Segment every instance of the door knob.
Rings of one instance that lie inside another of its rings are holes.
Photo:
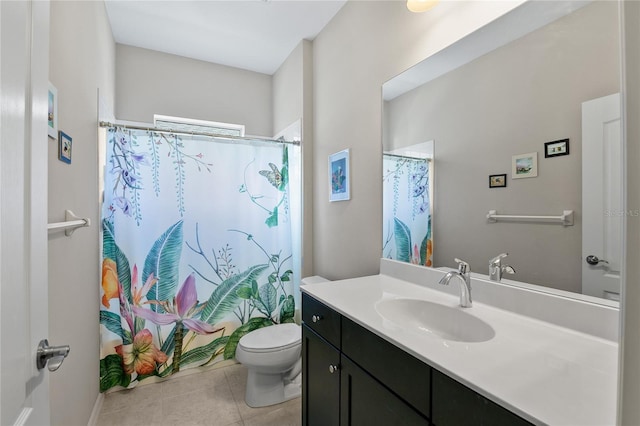
[[[338,371],[339,370],[339,366],[337,365],[329,365],[329,372],[333,374],[334,373]]]
[[[599,259],[597,256],[593,255],[590,255],[585,258],[586,262],[591,265],[597,265],[600,263],[608,264],[609,263],[608,261]]]
[[[313,315],[312,317],[312,321],[315,323],[319,322],[322,318],[322,316],[320,315]]]
[[[39,343],[36,356],[36,363],[39,370],[47,366],[49,371],[56,371],[60,366],[70,351],[70,347],[68,345],[62,346],[49,346],[47,339],[43,339]]]

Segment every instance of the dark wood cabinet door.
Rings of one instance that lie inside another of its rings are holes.
[[[433,369],[432,374],[432,418],[434,425],[441,426],[521,426],[532,424],[513,413],[498,405],[472,390],[443,374]]]
[[[346,357],[343,355],[341,359],[341,408],[341,426],[390,426],[394,425],[411,426],[429,426],[429,421],[396,395]]]
[[[302,377],[303,395],[302,407],[303,425],[308,426],[339,426],[340,394],[340,352],[319,336],[308,327],[303,324],[303,373]],[[330,371],[331,366],[338,368]]]
[[[355,362],[363,369],[420,412],[425,417],[430,418],[431,386],[430,367],[426,364],[399,348],[343,316],[342,321],[342,353]]]

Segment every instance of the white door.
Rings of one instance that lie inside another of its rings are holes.
[[[47,145],[47,103],[49,7],[48,2],[0,1],[0,375],[0,424],[46,425],[50,423],[49,410],[48,369],[39,370],[36,366],[36,349],[40,340],[46,338],[48,329],[47,292]]]
[[[582,235],[582,258],[583,262],[582,277],[584,294],[618,300],[620,291],[620,274],[622,254],[622,223],[624,214],[622,192],[622,147],[620,111],[620,94],[609,95],[582,103],[582,196],[583,212]]]

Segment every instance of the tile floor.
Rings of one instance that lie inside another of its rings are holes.
[[[299,426],[301,422],[301,399],[297,398],[278,405],[253,409],[245,404],[244,397],[247,370],[244,366],[237,364],[230,366],[165,381],[161,383],[139,386],[133,389],[106,394],[97,424],[99,426],[126,426],[169,425],[182,426],[199,425],[222,426]]]

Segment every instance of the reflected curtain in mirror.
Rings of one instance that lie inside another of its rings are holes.
[[[415,158],[390,154],[383,154],[383,256],[387,258],[420,265],[431,266],[433,252],[431,230],[430,166],[430,160],[425,158]]]
[[[239,339],[249,331],[279,323],[293,322],[295,310],[294,287],[299,280],[299,271],[294,273],[291,220],[293,213],[289,184],[290,168],[297,167],[299,147],[280,143],[179,135],[142,130],[108,128],[103,213],[103,247],[100,328],[101,342],[100,391],[116,386],[130,387],[139,381],[151,377],[166,377],[186,368],[210,365],[226,359],[233,359]]]

